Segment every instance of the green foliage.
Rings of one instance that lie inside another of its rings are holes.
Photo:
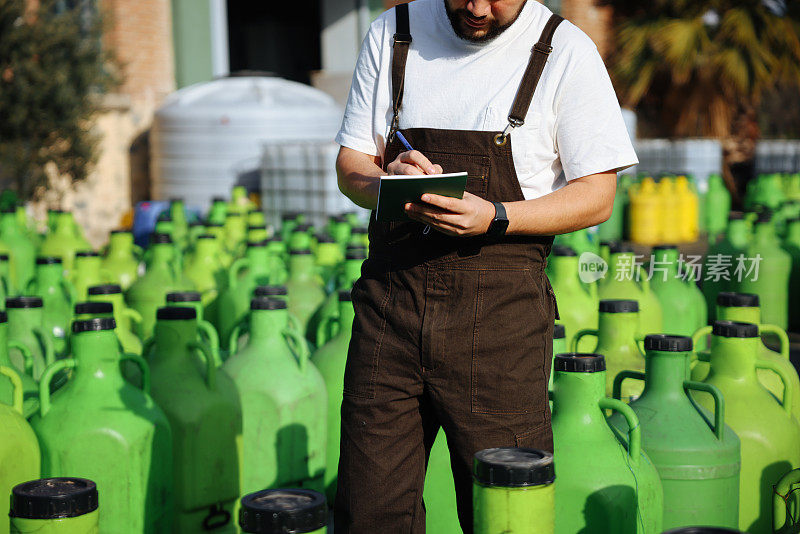
[[[609,57],[609,66],[624,103],[633,107],[641,104],[658,113],[668,135],[694,135],[730,137],[735,117],[743,111],[757,108],[763,95],[778,86],[800,88],[800,14],[794,0],[601,0],[602,4],[614,7],[616,45]]]
[[[101,45],[102,27],[92,0],[39,0],[38,7],[30,8],[27,0],[0,0],[0,185],[16,189],[22,198],[30,198],[36,187],[46,184],[45,164],[52,162],[59,173],[80,181],[86,177],[96,157],[97,136],[91,131],[91,120],[98,108],[99,95],[113,86],[115,80],[108,68],[110,57]]]

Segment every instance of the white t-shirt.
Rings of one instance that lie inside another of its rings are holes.
[[[553,46],[523,126],[513,130],[511,135],[514,164],[525,199],[537,198],[563,187],[568,180],[633,165],[638,162],[624,124],[619,105],[606,69],[596,47],[589,37],[567,20],[557,28],[552,42]],[[399,128],[417,127],[460,130],[501,131],[508,125],[507,118],[534,46],[552,12],[534,0],[527,1],[517,20],[494,40],[484,43],[474,43],[458,38],[449,22],[443,0],[416,0],[409,4],[412,41],[407,60],[403,100],[399,117]],[[338,144],[371,155],[383,155],[392,119],[391,92],[392,39],[396,25],[394,8],[375,19],[363,43],[355,70],[342,126],[336,138]]]

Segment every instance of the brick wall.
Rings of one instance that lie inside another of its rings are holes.
[[[608,50],[609,43],[608,39],[612,14],[610,8],[595,6],[595,0],[561,0],[561,15],[580,28],[591,37],[604,57]],[[384,0],[384,5],[388,8],[400,3],[405,3],[406,0]]]

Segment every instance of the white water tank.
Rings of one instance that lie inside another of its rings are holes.
[[[155,115],[150,136],[152,195],[157,201],[182,196],[188,205],[205,210],[214,196],[228,197],[234,184],[258,184],[260,162],[265,143],[307,142],[332,141],[340,127],[343,111],[330,96],[309,86],[275,77],[231,77],[193,85],[182,89],[169,96]]]

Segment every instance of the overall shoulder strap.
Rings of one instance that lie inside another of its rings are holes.
[[[392,97],[393,117],[390,131],[389,140],[393,137],[395,132],[398,128],[399,120],[399,111],[402,103],[405,71],[408,52],[412,38],[410,33],[409,10],[408,3],[400,4],[395,7],[396,25],[396,31],[393,37],[392,78]]]
[[[554,33],[560,23],[564,20],[561,16],[553,14],[547,22],[538,42],[534,45],[527,68],[524,74],[508,118],[510,127],[517,127],[523,124],[542,73],[552,48],[551,44]]]

